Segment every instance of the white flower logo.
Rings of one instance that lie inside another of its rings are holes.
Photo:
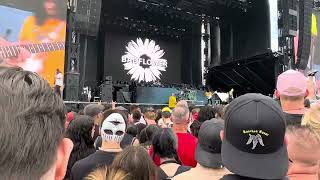
[[[127,74],[131,75],[131,79],[139,82],[143,81],[148,82],[153,82],[160,79],[161,71],[166,71],[167,65],[167,60],[161,58],[164,56],[165,52],[161,50],[159,45],[156,45],[155,41],[147,39],[143,42],[142,38],[137,38],[137,41],[130,41],[126,47],[127,52],[122,57],[122,62],[124,63],[124,67],[128,72]]]

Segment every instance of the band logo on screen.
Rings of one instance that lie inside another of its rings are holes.
[[[145,39],[144,42],[141,38],[137,38],[136,42],[132,40],[127,44],[126,48],[127,52],[122,57],[122,62],[126,71],[128,71],[127,74],[131,76],[131,80],[142,82],[142,81],[147,82],[153,82],[161,80],[161,76],[162,72],[166,71],[168,65],[166,59],[162,59],[165,53],[160,47],[154,40]]]

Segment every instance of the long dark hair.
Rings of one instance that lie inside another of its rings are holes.
[[[164,128],[158,131],[157,131],[153,138],[152,145],[155,154],[156,154],[160,156],[160,158],[173,158],[178,162],[176,163],[181,164],[181,162],[177,154],[177,139],[172,129],[168,128]]]
[[[207,120],[209,120],[213,118],[215,118],[216,111],[213,107],[207,106],[205,106],[201,108],[199,112],[198,119],[198,121],[202,123]]]
[[[117,155],[113,162],[111,166],[113,168],[118,168],[130,173],[133,177],[132,180],[155,180],[157,177],[157,169],[146,150],[143,147],[139,146],[130,146],[126,148],[121,152],[121,153]]]
[[[153,138],[155,134],[159,129],[156,125],[149,125],[141,131],[139,135],[139,141],[142,146],[149,147],[152,143]]]
[[[66,178],[68,178],[70,174],[71,169],[75,162],[86,157],[91,154],[95,152],[94,143],[92,136],[91,138],[92,129],[94,125],[94,122],[92,118],[88,116],[82,115],[78,115],[80,116],[76,116],[74,120],[70,123],[69,127],[66,132],[66,137],[73,141],[74,146],[70,156],[67,169]]]
[[[35,7],[33,11],[35,16],[37,25],[42,25],[48,17],[48,15],[44,6],[44,4],[46,0],[42,1],[36,0],[38,1],[34,1],[34,3]],[[56,14],[55,18],[66,21],[64,20],[66,19],[67,7],[67,1],[61,0],[53,0],[56,6],[56,10],[57,14]]]

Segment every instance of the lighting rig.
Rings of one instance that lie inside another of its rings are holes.
[[[127,17],[116,17],[106,14],[105,13],[104,18],[105,20],[103,25],[104,27],[113,26],[117,26],[123,28],[124,28],[133,32],[142,32],[148,34],[160,36],[165,36],[173,38],[180,38],[189,31],[185,28],[181,28],[175,27],[169,25],[165,26],[161,26],[153,24],[148,23],[146,20],[139,20]]]

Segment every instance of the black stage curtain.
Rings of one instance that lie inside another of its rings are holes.
[[[192,85],[197,86],[201,85],[201,25],[200,23],[196,23],[192,25],[191,29],[190,34],[183,36],[182,55],[181,74],[181,78],[183,83]]]

